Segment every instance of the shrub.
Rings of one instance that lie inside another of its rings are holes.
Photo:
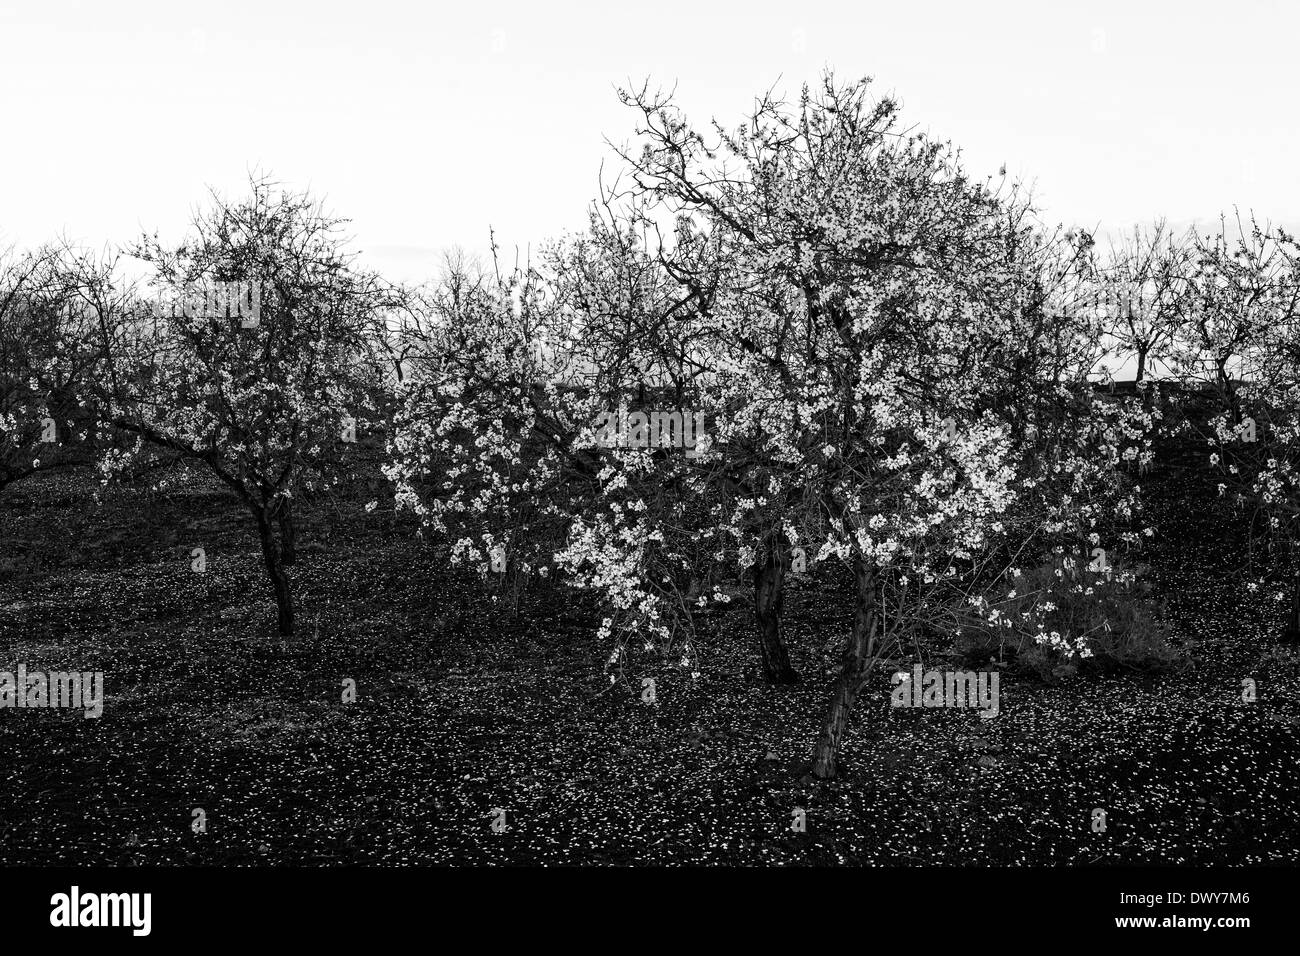
[[[1115,563],[1105,572],[1090,570],[1060,554],[1052,554],[1049,560],[1016,576],[1013,594],[985,607],[982,614],[973,606],[963,623],[955,646],[965,662],[973,665],[993,660],[1014,661],[1016,668],[1045,680],[1063,679],[1081,671],[1108,672],[1122,669],[1158,671],[1178,666],[1181,658],[1169,642],[1163,602],[1151,596],[1145,565],[1128,568]],[[1036,634],[1022,625],[1031,621],[1039,628]],[[989,606],[997,610],[997,620],[989,621]],[[999,626],[1006,619],[1022,626]]]

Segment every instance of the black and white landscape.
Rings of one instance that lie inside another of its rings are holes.
[[[1277,3],[1088,6],[835,4],[636,7],[244,4],[223,10],[136,4],[1,4],[0,300],[0,860],[8,866],[333,868],[342,865],[1249,867],[1296,863],[1300,850],[1300,240],[1291,54],[1297,11]]]

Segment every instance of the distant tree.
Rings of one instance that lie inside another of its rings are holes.
[[[1291,590],[1284,634],[1288,641],[1300,641],[1300,285],[1300,244],[1288,231],[1259,223],[1252,216],[1248,222],[1221,220],[1219,231],[1197,237],[1197,265],[1192,277],[1190,313],[1175,366],[1181,378],[1196,387],[1209,415],[1188,416],[1187,423],[1204,440],[1209,465],[1219,477],[1219,492],[1250,517],[1249,587],[1255,590],[1274,581],[1274,598],[1282,604]]]
[[[1105,317],[1107,330],[1115,339],[1122,350],[1136,360],[1135,377],[1138,382],[1144,381],[1150,364],[1163,362],[1165,348],[1173,341],[1186,314],[1193,260],[1192,243],[1174,236],[1164,220],[1157,220],[1151,227],[1136,227],[1131,236],[1111,247],[1107,259],[1099,265],[1096,286],[1097,304]]]
[[[72,250],[51,245],[25,254],[0,257],[0,488],[40,471],[63,467],[85,459],[71,450],[87,440],[91,423],[85,407],[84,379],[95,362],[96,317],[76,294],[65,267]]]
[[[1259,347],[1272,321],[1288,319],[1295,307],[1289,279],[1293,272],[1294,239],[1286,232],[1260,223],[1252,216],[1244,222],[1238,214],[1231,225],[1221,216],[1219,229],[1195,236],[1186,303],[1187,319],[1179,325],[1171,356],[1177,375],[1184,380],[1202,383],[1216,391],[1230,405],[1236,403],[1236,382],[1258,374],[1254,366],[1261,353]]]

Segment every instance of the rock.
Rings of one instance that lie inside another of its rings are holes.
[[[779,761],[779,756],[775,751],[770,751],[765,754],[764,761]]]

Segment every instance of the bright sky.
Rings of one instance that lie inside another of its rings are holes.
[[[736,123],[758,92],[772,86],[793,94],[828,65],[845,79],[867,74],[902,99],[905,119],[963,147],[969,170],[983,176],[1002,165],[1031,182],[1049,220],[1119,230],[1162,214],[1177,224],[1212,219],[1235,204],[1292,227],[1300,222],[1295,62],[1300,5],[1279,0],[1029,2],[874,2],[666,0],[637,4],[583,3],[240,0],[200,6],[173,1],[0,0],[0,245],[31,244],[61,233],[95,245],[130,239],[146,228],[177,239],[208,185],[230,194],[254,167],[315,191],[334,213],[348,217],[359,249],[394,278],[428,277],[446,246],[485,249],[490,226],[508,250],[582,225],[609,139],[626,140],[633,124],[612,88],[648,77],[676,87],[691,118]]]

